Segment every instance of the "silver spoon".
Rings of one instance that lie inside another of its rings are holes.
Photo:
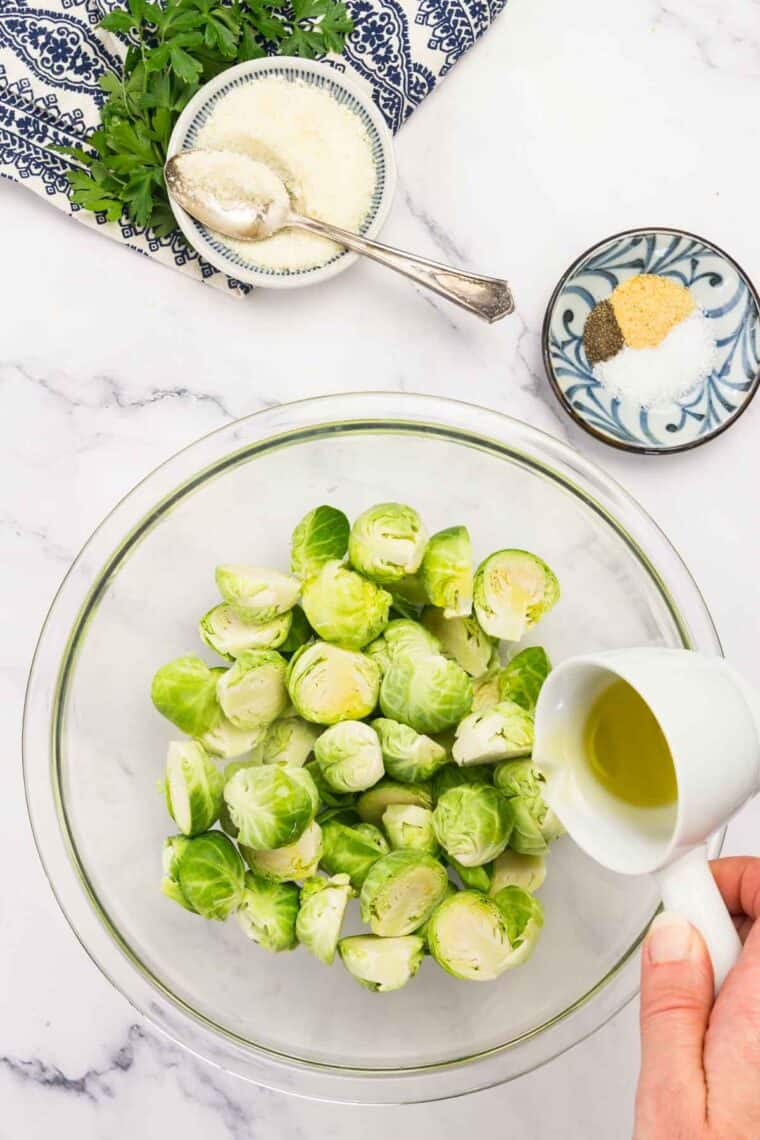
[[[183,152],[169,159],[165,167],[165,180],[170,195],[194,218],[225,236],[240,240],[262,240],[287,227],[302,229],[331,240],[394,270],[490,323],[494,322],[513,312],[514,302],[508,283],[500,279],[476,275],[421,257],[414,256],[354,233],[295,212],[289,194],[279,174],[263,163],[240,153],[196,149]]]

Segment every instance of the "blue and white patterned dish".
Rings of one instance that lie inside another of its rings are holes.
[[[307,83],[326,90],[360,118],[369,136],[376,176],[375,185],[369,211],[360,229],[361,234],[371,237],[377,236],[390,208],[395,188],[396,177],[391,135],[379,110],[359,89],[327,63],[290,57],[271,57],[238,64],[223,72],[201,88],[189,103],[176,123],[168,149],[168,157],[195,146],[198,135],[218,102],[235,89],[274,75],[292,82]],[[312,284],[335,276],[357,260],[358,254],[342,251],[320,266],[297,269],[276,269],[259,266],[248,260],[171,200],[172,208],[178,224],[188,241],[206,260],[232,277],[249,284],[273,288],[288,288]]]
[[[682,231],[664,228],[628,231],[604,240],[582,255],[563,275],[548,305],[542,335],[544,361],[548,377],[561,403],[577,423],[602,441],[626,450],[647,453],[678,451],[698,446],[727,429],[747,407],[760,383],[760,300],[751,282],[732,258],[706,240]],[[716,365],[700,386],[679,399],[657,407],[644,408],[634,399],[612,394],[595,376],[583,347],[583,328],[589,312],[621,282],[639,273],[659,274],[687,286],[711,324],[718,353]]]

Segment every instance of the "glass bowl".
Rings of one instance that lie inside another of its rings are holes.
[[[413,502],[432,530],[460,521],[469,525],[477,556],[507,545],[535,550],[558,572],[564,597],[537,630],[556,662],[576,652],[646,644],[684,646],[719,654],[720,645],[702,597],[675,551],[648,516],[605,474],[563,444],[521,423],[470,405],[419,396],[377,393],[329,397],[270,409],[217,431],[173,457],[134,489],[95,532],[65,579],[43,629],[30,677],[24,727],[24,764],[29,810],[40,854],[58,901],[87,952],[118,989],[159,1028],[208,1061],[263,1085],[306,1096],[363,1103],[397,1103],[454,1096],[506,1081],[550,1059],[596,1029],[637,992],[637,948],[658,904],[651,881],[613,875],[592,862],[565,837],[553,847],[542,899],[547,917],[543,936],[531,961],[493,983],[458,982],[427,959],[410,986],[381,996],[361,989],[338,962],[329,970],[303,950],[275,956],[248,942],[236,924],[200,922],[159,894],[161,841],[172,829],[156,787],[172,728],[150,707],[149,688],[155,667],[177,654],[202,651],[195,623],[215,600],[213,567],[218,560],[286,566],[291,528],[309,506],[329,500],[353,515],[378,499]]]

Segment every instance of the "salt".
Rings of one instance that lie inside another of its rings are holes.
[[[286,183],[296,211],[356,232],[369,212],[377,178],[369,136],[361,119],[326,90],[308,83],[271,76],[237,87],[220,99],[199,134],[196,146],[210,149],[235,151],[269,164]],[[341,250],[335,243],[303,231],[287,229],[257,243],[223,238],[224,244],[258,267],[275,269],[301,269],[323,265]]]
[[[685,396],[700,384],[709,374],[716,360],[717,351],[708,320],[701,311],[697,310],[674,326],[657,347],[636,349],[626,346],[613,357],[594,366],[594,374],[613,395],[635,399],[645,408],[666,404]]]

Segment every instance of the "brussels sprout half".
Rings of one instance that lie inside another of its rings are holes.
[[[443,746],[428,736],[418,733],[408,726],[386,718],[378,718],[372,721],[372,727],[376,732],[382,753],[382,759],[386,773],[394,779],[409,783],[416,783],[429,780],[447,761],[447,752]]]
[[[487,981],[495,979],[509,967],[513,950],[509,938],[505,918],[499,905],[493,900],[476,891],[464,890],[446,898],[433,913],[427,925],[426,938],[431,955],[442,968],[459,979],[475,981]]]
[[[456,663],[438,654],[419,656],[403,655],[394,660],[383,678],[380,693],[380,705],[385,717],[407,724],[419,733],[428,734],[440,732],[457,723],[469,712],[472,700],[472,688],[470,678]]]
[[[272,850],[294,843],[313,820],[319,807],[319,795],[309,773],[303,768],[289,768],[279,765],[245,767],[237,771],[224,786],[224,797],[232,824],[237,827],[240,844],[258,851]]]
[[[403,936],[410,933],[423,923],[446,894],[448,878],[445,869],[439,861],[424,852],[404,849],[392,851],[375,862],[369,870],[360,892],[361,919],[369,925],[373,933],[383,937]]]
[[[532,894],[516,885],[511,885],[503,888],[493,895],[493,901],[501,911],[506,928],[511,950],[507,964],[508,968],[523,964],[531,955],[539,938],[544,920],[543,909],[540,903]]]
[[[387,807],[382,818],[383,827],[392,849],[407,849],[421,851],[437,857],[440,849],[434,833],[431,810],[414,804],[394,804]]]
[[[386,808],[391,804],[414,804],[431,809],[433,804],[430,786],[426,784],[406,784],[385,778],[372,788],[362,794],[357,801],[357,810],[363,822],[379,826]]]
[[[348,876],[344,874],[338,874],[328,878],[314,877],[306,879],[301,889],[299,910],[296,922],[296,934],[299,941],[321,961],[328,965],[333,962],[348,902],[353,893]]]
[[[316,873],[322,853],[322,832],[320,826],[313,820],[296,841],[279,848],[263,851],[256,851],[240,843],[240,852],[251,870],[260,877],[280,882],[305,880]]]
[[[268,727],[261,748],[261,759],[264,764],[281,764],[292,767],[303,767],[313,753],[315,743],[321,732],[321,728],[296,716],[279,718]]]
[[[167,805],[173,820],[184,835],[193,836],[208,830],[218,819],[223,800],[223,778],[201,744],[196,741],[173,741],[168,745],[165,776]]]
[[[535,710],[541,688],[551,669],[551,663],[545,650],[540,647],[528,647],[516,655],[501,671],[498,678],[500,700],[511,700],[531,712]]]
[[[380,635],[388,624],[389,611],[392,600],[391,595],[373,582],[338,561],[330,561],[323,565],[316,576],[307,580],[303,588],[302,606],[310,625],[323,640],[337,643],[347,649],[360,650]]]
[[[160,889],[163,894],[190,912],[197,913],[182,893],[177,876],[180,858],[186,848],[189,839],[184,835],[175,835],[164,840],[162,855],[162,862],[163,876]]]
[[[350,525],[347,517],[342,511],[329,505],[320,505],[310,511],[303,517],[294,530],[291,543],[291,568],[293,573],[304,580],[316,575],[324,564],[332,560],[342,560],[347,553]]]
[[[389,849],[387,842],[379,829],[367,824],[347,825],[334,820],[330,820],[323,825],[323,848],[320,862],[322,867],[331,875],[344,874],[348,876],[355,891],[360,890],[372,865],[383,855],[388,853]]]
[[[511,701],[502,701],[497,704],[480,712],[470,714],[459,723],[452,751],[453,760],[460,765],[479,764],[527,756],[531,753],[534,741],[534,725],[533,714]]]
[[[369,715],[377,705],[380,683],[380,672],[375,662],[363,654],[319,641],[304,647],[293,656],[288,667],[287,681],[289,694],[298,713],[307,720],[320,724],[331,725],[343,720],[359,720]]]
[[[220,921],[224,921],[240,906],[244,888],[245,867],[239,853],[229,838],[220,832],[212,831],[189,839],[178,855],[175,870],[176,880],[191,909],[206,918]]]
[[[538,891],[545,881],[546,873],[546,861],[542,855],[533,856],[520,854],[508,848],[493,863],[489,893],[494,895],[507,886],[518,886],[531,893]]]
[[[449,856],[446,861],[459,877],[465,888],[476,890],[484,893],[488,893],[491,885],[492,863],[480,866],[468,867]]]
[[[277,649],[287,639],[292,623],[292,613],[288,612],[275,618],[271,622],[258,623],[246,621],[239,617],[229,603],[223,602],[212,608],[199,621],[199,631],[201,638],[207,646],[227,660],[233,660],[247,650],[254,649]]]
[[[498,703],[500,698],[499,677],[499,670],[498,654],[485,672],[473,680],[473,690],[472,713],[480,712]]]
[[[435,833],[439,843],[450,856],[466,867],[482,866],[497,857],[507,846],[512,831],[513,819],[509,802],[495,787],[483,785],[464,785],[447,790],[437,802],[433,816]]]
[[[427,534],[419,516],[414,509],[405,505],[391,502],[378,504],[369,508],[356,519],[351,529],[349,540],[349,558],[352,565],[368,577],[384,585],[397,583],[407,576],[415,573],[421,564],[427,541]]]
[[[432,535],[426,548],[421,566],[421,578],[428,598],[432,605],[441,609],[446,620],[471,614],[473,599],[473,579],[472,548],[469,533],[465,526],[454,526]]]
[[[465,616],[446,618],[442,610],[427,606],[422,614],[422,621],[426,629],[434,635],[440,643],[443,654],[453,660],[473,678],[481,676],[487,669],[492,659],[496,643],[494,639],[484,632],[474,616]]]
[[[176,659],[159,668],[153,678],[151,689],[151,697],[154,705],[159,712],[189,736],[200,737],[218,721],[220,713],[217,697],[218,670],[213,670],[203,661],[195,655],[188,655]]]
[[[496,552],[483,561],[475,574],[474,587],[474,609],[481,627],[491,636],[511,641],[519,641],[559,599],[559,585],[556,577],[549,567],[537,556],[522,550],[509,549]]]
[[[347,970],[365,988],[377,992],[387,992],[400,989],[415,975],[422,960],[425,946],[424,940],[416,935],[383,938],[372,935],[357,935],[341,939],[338,944],[338,951]]]
[[[274,881],[262,878],[249,872],[245,876],[241,904],[236,914],[240,927],[249,938],[271,952],[280,952],[294,949],[297,945],[296,924],[299,905],[299,888],[295,883]]]
[[[383,758],[379,738],[374,728],[360,721],[346,720],[325,730],[315,743],[315,755],[325,780],[335,792],[361,792],[375,785],[384,775]]]
[[[238,657],[232,667],[219,677],[217,687],[218,700],[225,715],[236,728],[248,729],[266,727],[283,714],[288,706],[288,694],[285,682],[287,663],[280,654],[272,650],[247,650]]]
[[[467,784],[491,785],[493,781],[493,767],[486,765],[474,765],[463,767],[453,763],[448,763],[434,774],[432,784],[433,798],[436,803],[447,790]]]
[[[216,567],[215,574],[217,586],[224,600],[230,604],[238,615],[245,620],[256,622],[269,622],[292,609],[299,599],[301,586],[299,580],[293,576],[276,570],[242,564],[223,564]]]

